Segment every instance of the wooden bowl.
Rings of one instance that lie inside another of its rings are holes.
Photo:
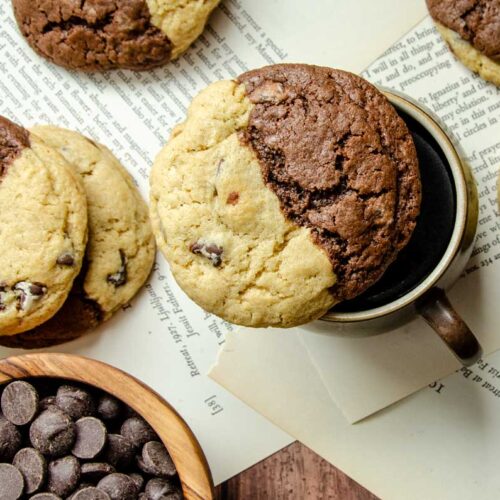
[[[189,427],[171,406],[149,387],[123,371],[101,362],[79,356],[49,353],[38,353],[12,357],[0,360],[0,385],[16,379],[35,377],[45,377],[60,378],[80,382],[102,389],[127,404],[143,417],[155,430],[166,446],[176,466],[182,485],[183,493],[186,500],[214,500],[214,490],[212,478],[206,459],[198,442]]]

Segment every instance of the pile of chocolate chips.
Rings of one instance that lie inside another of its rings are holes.
[[[179,479],[173,461],[156,433],[141,417],[125,404],[106,393],[95,389],[48,379],[34,379],[30,382],[15,381],[5,386],[1,392],[0,437],[0,499],[5,500],[31,499],[36,500],[56,500],[66,498],[73,500],[179,500],[183,498]]]

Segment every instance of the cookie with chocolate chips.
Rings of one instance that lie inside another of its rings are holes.
[[[427,6],[439,32],[455,55],[463,64],[486,80],[500,86],[500,0],[427,0]]]
[[[420,209],[421,189],[416,151],[409,129],[382,93],[358,76],[338,70],[304,65],[276,65],[249,72],[232,81],[223,81],[212,84],[192,101],[186,121],[175,129],[170,140],[157,157],[151,174],[151,215],[158,244],[168,260],[176,280],[191,298],[205,309],[231,322],[244,325],[290,327],[321,317],[334,304],[357,296],[378,280],[410,238]]]
[[[193,0],[180,2],[172,0],[88,0],[84,2],[76,2],[72,0],[13,0],[13,8],[20,30],[30,45],[37,53],[58,65],[71,69],[91,71],[119,68],[145,70],[157,67],[180,56],[201,33],[210,14],[220,0]]]
[[[87,238],[87,215],[86,200],[81,181],[63,157],[37,137],[12,122],[0,117],[0,230],[2,246],[0,253],[0,341],[12,335],[29,330],[43,323],[55,314],[64,302],[81,267]]]
[[[45,323],[30,331],[13,337],[0,339],[0,344],[12,347],[35,348],[57,344],[78,337],[109,318],[118,310],[129,302],[143,285],[151,270],[155,254],[154,238],[149,222],[147,207],[129,174],[109,150],[78,133],[52,126],[37,126],[32,129],[32,135],[60,153],[72,167],[83,183],[88,205],[89,238],[83,266],[65,303],[55,316]],[[66,262],[71,256],[65,254],[62,258]]]

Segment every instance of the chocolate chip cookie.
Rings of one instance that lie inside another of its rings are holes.
[[[86,200],[81,181],[63,157],[33,134],[0,116],[0,231],[2,248],[0,252],[0,339],[32,329],[51,318],[63,304],[81,267],[87,238],[87,213]]]
[[[427,6],[439,32],[457,57],[463,64],[486,80],[500,86],[500,0],[427,0]]]
[[[76,2],[72,0],[13,0],[14,13],[21,31],[32,48],[40,55],[59,65],[71,69],[90,71],[124,68],[136,70],[144,70],[156,67],[178,57],[201,33],[210,14],[220,0],[88,0],[84,2]]]
[[[175,129],[170,140],[157,157],[151,174],[151,215],[158,244],[168,260],[176,280],[191,298],[205,309],[234,323],[252,326],[293,326],[318,318],[339,301],[354,298],[378,280],[410,238],[420,209],[421,187],[415,146],[407,126],[381,92],[358,76],[338,70],[304,65],[275,65],[246,73],[234,81],[223,81],[212,84],[192,101],[186,121]]]
[[[151,270],[155,254],[154,238],[149,222],[147,207],[129,174],[109,150],[78,133],[52,126],[37,126],[32,129],[32,135],[59,152],[72,167],[83,183],[88,205],[89,237],[83,266],[65,303],[58,313],[47,322],[28,332],[12,337],[0,339],[0,344],[12,347],[34,348],[56,344],[75,338],[108,319],[119,309],[130,301],[145,282]],[[70,263],[71,255],[62,253],[59,257],[62,266]]]

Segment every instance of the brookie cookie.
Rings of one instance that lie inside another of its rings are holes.
[[[170,140],[155,161],[151,177],[151,215],[158,243],[169,262],[176,280],[191,298],[205,309],[234,323],[252,326],[293,326],[321,317],[334,303],[355,297],[380,278],[384,271],[409,240],[418,217],[421,196],[417,156],[412,138],[405,124],[385,97],[373,86],[359,77],[339,70],[303,65],[275,65],[246,73],[236,81],[223,81],[212,84],[192,101],[186,121],[175,129]]]
[[[147,279],[153,264],[155,253],[154,239],[150,226],[147,207],[130,176],[109,150],[103,146],[95,143],[78,133],[52,126],[37,126],[32,129],[32,134],[61,153],[82,179],[87,198],[88,210],[89,237],[82,271],[76,280],[68,298],[57,314],[46,323],[29,332],[0,340],[0,344],[12,347],[34,348],[57,344],[78,337],[108,318],[116,311],[130,301]]]
[[[220,0],[88,0],[81,2],[70,0],[12,0],[14,11],[20,30],[37,53],[55,63],[70,69],[93,71],[121,68],[144,70],[156,67],[176,58],[189,47],[201,33],[210,14]]]
[[[466,66],[486,80],[500,86],[500,0],[427,0],[427,6],[438,30],[458,59]]]
[[[64,302],[81,267],[87,236],[87,213],[85,196],[80,180],[61,155],[24,129],[4,118],[0,117],[0,296],[0,339],[31,329],[44,322],[54,315]]]

